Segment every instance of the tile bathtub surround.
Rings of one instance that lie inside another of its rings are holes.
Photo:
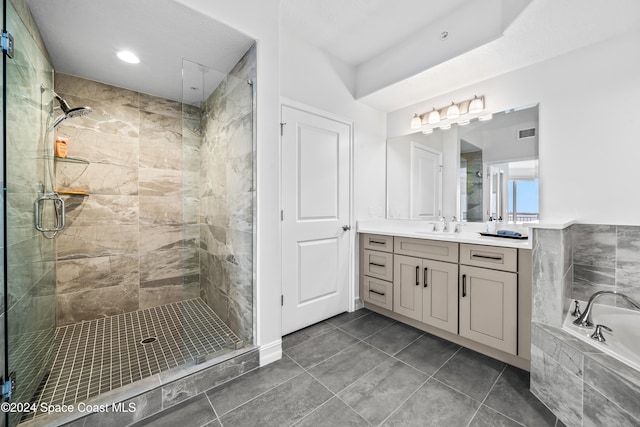
[[[640,397],[640,372],[633,369],[559,329],[544,325],[532,324],[532,335],[531,392],[543,402],[568,426],[640,425],[640,408],[638,404]]]
[[[402,336],[406,340],[404,347],[390,348],[375,337],[396,325],[376,322],[376,327],[368,327],[362,320],[375,315],[364,309],[354,313],[343,314],[284,337],[282,343],[287,345],[281,360],[214,387],[185,401],[180,405],[140,421],[139,425],[169,425],[178,420],[188,426],[236,425],[249,426],[324,426],[416,425],[461,426],[505,425],[514,426],[560,426],[554,415],[528,391],[528,373],[469,351],[462,354],[459,346],[444,347],[442,340],[421,332],[412,337],[405,330]],[[320,340],[335,341],[332,337],[349,335],[352,339],[335,346],[318,358],[310,357]],[[463,368],[465,363],[472,363],[474,368],[466,371],[468,388],[453,373]]]
[[[573,269],[571,261],[572,245],[568,229],[559,230],[534,228],[533,233],[532,270],[532,321],[554,326],[561,327],[569,304],[569,299]]]
[[[636,300],[640,300],[640,283],[637,279],[640,268],[640,226],[574,224],[563,230],[534,229],[533,274],[534,289],[533,300],[531,391],[542,401],[567,425],[640,425],[640,415],[637,404],[640,399],[640,373],[561,330],[571,300],[575,299],[586,301],[595,291],[606,290],[622,292]],[[598,303],[628,307],[627,303],[613,296],[602,296]]]
[[[640,302],[640,246],[640,226],[576,224],[570,227],[570,231],[574,249],[573,256],[574,276],[571,298],[586,301],[594,293],[601,290],[609,290],[623,293],[635,300]],[[629,308],[625,301],[612,296],[603,296],[597,302]]]

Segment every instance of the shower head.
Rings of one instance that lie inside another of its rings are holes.
[[[61,97],[57,93],[53,92],[54,97],[58,102],[60,106],[59,108],[64,112],[56,119],[51,127],[52,130],[54,128],[64,120],[68,118],[72,118],[84,116],[90,113],[93,110],[88,106],[82,107],[71,108],[67,102]]]
[[[66,112],[66,114],[67,118],[71,118],[84,116],[87,115],[92,112],[92,108],[86,106],[84,107],[79,107],[73,108]]]

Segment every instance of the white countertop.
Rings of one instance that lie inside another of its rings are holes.
[[[385,220],[379,219],[375,220],[367,220],[357,221],[357,233],[366,233],[416,238],[474,244],[492,246],[528,249],[532,248],[531,236],[527,229],[520,226],[506,225],[502,228],[520,232],[529,235],[529,239],[525,240],[486,236],[482,236],[478,233],[484,230],[485,225],[482,223],[465,223],[460,227],[461,231],[455,233],[427,231],[431,222],[427,221],[397,220]]]

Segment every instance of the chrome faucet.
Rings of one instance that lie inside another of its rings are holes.
[[[601,296],[601,295],[610,294],[619,296],[626,300],[630,305],[639,310],[640,310],[640,304],[639,304],[627,296],[621,293],[614,291],[600,291],[595,293],[590,297],[584,312],[572,323],[581,327],[587,327],[589,328],[594,326],[591,315],[593,304],[597,298]]]

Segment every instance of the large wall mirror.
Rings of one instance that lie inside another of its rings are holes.
[[[447,130],[435,129],[430,135],[421,132],[389,139],[387,143],[387,203],[386,218],[391,219],[412,219],[437,220],[443,216],[449,219],[454,216],[461,221],[482,222],[490,218],[519,223],[537,221],[539,212],[538,199],[538,106],[524,108],[517,108],[493,114],[489,120],[475,120],[465,126],[456,124]]]

